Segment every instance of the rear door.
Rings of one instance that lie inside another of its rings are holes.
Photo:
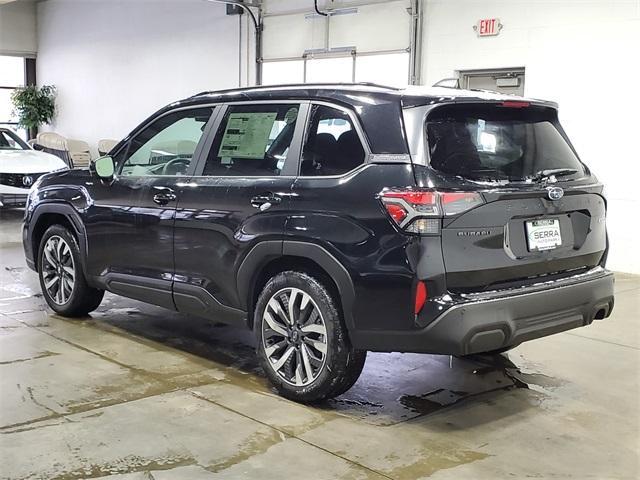
[[[244,316],[240,309],[245,300],[237,297],[237,271],[249,251],[258,243],[282,239],[290,202],[291,188],[297,171],[300,152],[300,140],[308,108],[308,103],[296,101],[229,103],[220,113],[194,176],[180,190],[175,230],[175,266],[174,301],[179,311],[208,316],[215,316],[217,320],[229,322],[242,321]],[[280,254],[280,249],[276,249],[275,254]]]
[[[553,108],[529,106],[525,103],[504,102],[490,105],[457,105],[438,108],[428,117],[427,130],[430,164],[441,176],[443,182],[458,189],[481,192],[485,203],[466,212],[443,219],[442,239],[447,285],[450,290],[467,291],[499,288],[525,283],[533,283],[585,271],[599,264],[606,250],[605,199],[600,195],[602,187],[579,160],[558,122],[556,112]]]

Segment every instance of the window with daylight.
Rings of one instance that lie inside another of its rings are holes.
[[[286,61],[264,62],[263,65],[263,84],[266,85],[291,84],[299,84],[304,82],[304,60],[296,60],[294,61]]]
[[[388,86],[402,88],[408,86],[409,64],[410,55],[407,51],[398,53],[380,53],[356,54],[355,59],[351,56],[346,56],[322,58],[304,58],[297,60],[265,61],[263,65],[263,84],[267,85],[313,83],[333,83],[370,82]]]
[[[353,59],[350,55],[349,57],[323,58],[311,59],[307,60],[306,74],[305,83],[348,83],[353,81]]]
[[[13,107],[11,101],[11,95],[16,87],[25,86],[25,61],[23,57],[4,56],[0,56],[0,127],[8,127],[14,129],[22,138],[26,138],[26,133],[23,129],[18,129],[16,119],[12,115]]]
[[[408,86],[409,62],[410,53],[391,53],[389,54],[381,54],[356,56],[355,75],[356,82],[370,82],[388,86],[402,88]]]

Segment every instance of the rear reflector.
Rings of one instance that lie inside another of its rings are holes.
[[[427,289],[425,283],[421,281],[419,281],[416,288],[415,307],[414,312],[416,316],[422,309],[427,299],[428,294],[427,293]]]
[[[483,197],[477,192],[441,192],[433,190],[408,188],[406,189],[391,189],[382,191],[379,197],[388,214],[397,226],[410,233],[425,234],[438,234],[440,229],[440,222],[442,218],[457,215],[473,208],[483,203]]]

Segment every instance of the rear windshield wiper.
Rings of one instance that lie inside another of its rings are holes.
[[[578,170],[570,168],[558,168],[554,169],[547,169],[541,170],[537,172],[529,178],[533,181],[538,181],[549,178],[554,177],[565,176],[574,174],[579,172]]]

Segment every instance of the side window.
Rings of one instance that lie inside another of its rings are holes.
[[[354,169],[365,161],[365,152],[360,139],[348,114],[338,109],[322,105],[312,105],[310,121],[303,150],[300,175],[305,176],[320,176],[341,175]]]
[[[5,131],[0,131],[0,150],[4,149],[13,150],[20,150],[27,149],[26,145],[17,138],[10,133]]]
[[[283,169],[293,137],[299,109],[297,104],[258,104],[256,105],[232,105],[228,107],[212,145],[202,175],[209,176],[279,176]]]
[[[134,137],[125,153],[119,154],[117,160],[121,166],[120,174],[124,176],[140,176],[181,175],[186,173],[193,159],[193,155],[202,136],[204,128],[212,113],[212,107],[177,111],[159,118]]]

